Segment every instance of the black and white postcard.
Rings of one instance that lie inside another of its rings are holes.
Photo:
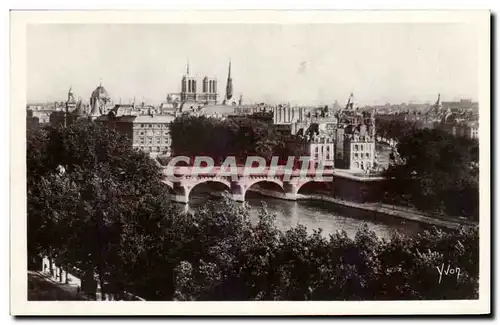
[[[490,308],[490,12],[484,11],[115,11],[11,11],[11,313],[17,315],[384,315],[489,314]]]

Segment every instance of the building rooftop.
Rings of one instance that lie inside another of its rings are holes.
[[[153,115],[155,116],[149,115],[138,115],[140,116],[135,116],[135,118],[134,122],[143,123],[169,123],[175,120],[175,116],[171,115]]]
[[[146,123],[169,123],[175,120],[175,116],[171,115],[137,115],[139,116],[131,115],[124,115],[122,116],[118,116],[115,120],[119,122],[123,122]],[[95,120],[104,122],[107,121],[114,120],[107,115],[101,115]]]
[[[202,108],[199,112],[200,115],[210,116],[215,115],[231,115],[235,114],[235,110],[236,106],[228,105],[207,105]]]

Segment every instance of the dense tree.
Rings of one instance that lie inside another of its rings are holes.
[[[116,278],[113,274],[118,270],[115,263],[124,248],[122,225],[133,222],[129,219],[137,218],[140,214],[129,214],[136,210],[143,197],[166,198],[166,190],[161,183],[159,168],[143,153],[132,149],[124,138],[113,130],[93,124],[76,124],[66,128],[44,128],[28,134],[28,246],[31,254],[42,253],[58,259],[64,265],[78,268],[89,276],[98,275],[104,292],[106,288],[105,284]],[[56,174],[56,166],[61,166],[65,173]]]
[[[304,227],[299,226],[283,232],[276,229],[272,216],[263,209],[258,224],[249,223],[247,212],[228,201],[222,201],[213,206],[208,206],[182,218],[183,222],[175,233],[180,233],[175,250],[179,252],[174,270],[175,288],[174,299],[181,300],[378,300],[401,299],[460,299],[477,297],[478,277],[478,229],[460,230],[449,233],[434,229],[420,234],[413,238],[405,237],[395,234],[390,241],[382,240],[366,228],[359,231],[355,238],[349,238],[344,232],[326,237],[319,230],[309,235]],[[460,267],[460,276],[444,276],[439,283],[439,268],[443,266]]]
[[[280,156],[285,162],[288,156],[296,156],[301,153],[302,147],[297,146],[301,142],[299,138],[291,135],[284,137],[266,122],[262,120],[250,118],[230,119],[222,120],[204,117],[182,116],[171,123],[172,149],[175,155],[182,155],[191,157],[201,155],[212,157],[214,161],[220,163],[228,156],[235,156],[239,162],[244,163],[247,156],[260,156],[270,161],[273,155]]]
[[[386,119],[376,118],[376,134],[380,137],[386,139],[390,139],[398,141],[401,138],[418,130],[422,128],[422,123],[418,121],[409,121],[397,119]]]
[[[479,211],[478,146],[478,141],[451,135],[439,130],[422,129],[400,138],[397,149],[403,164],[392,166],[388,171],[388,176],[391,180],[389,189],[391,196],[406,196],[418,209],[441,212],[456,216],[463,216],[477,220]]]

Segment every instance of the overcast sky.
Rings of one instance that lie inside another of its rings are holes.
[[[477,75],[478,63],[477,31],[466,24],[370,24],[222,25],[218,24],[194,25],[59,25],[29,25],[27,33],[28,101],[65,100],[68,89],[71,85],[76,96],[88,101],[91,92],[101,81],[115,102],[127,102],[133,99],[157,104],[165,99],[168,93],[180,92],[180,80],[186,69],[186,60],[190,62],[191,75],[218,77],[218,92],[223,94],[226,84],[228,61],[232,61],[233,90],[236,97],[242,94],[245,102],[278,102],[282,100],[303,104],[330,104],[335,100],[344,103],[352,91],[359,104],[414,102],[434,102],[439,92],[443,100],[466,98],[477,99],[478,85]]]

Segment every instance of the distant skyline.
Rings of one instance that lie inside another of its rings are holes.
[[[434,102],[439,92],[443,101],[466,99],[477,100],[478,86],[478,35],[474,27],[464,24],[370,24],[229,24],[126,25],[122,24],[97,25],[59,24],[29,25],[27,31],[27,98],[29,102],[64,101],[70,86],[76,96],[88,102],[91,92],[101,83],[107,89],[115,103],[136,101],[157,104],[165,100],[168,93],[180,92],[180,81],[189,60],[191,74],[201,79],[205,75],[218,78],[218,91],[222,97],[225,92],[228,64],[231,59],[234,96],[238,99],[241,93],[245,103],[262,102],[274,103],[283,101],[295,104],[331,105],[336,99],[342,106],[352,91],[359,105],[411,102]]]

